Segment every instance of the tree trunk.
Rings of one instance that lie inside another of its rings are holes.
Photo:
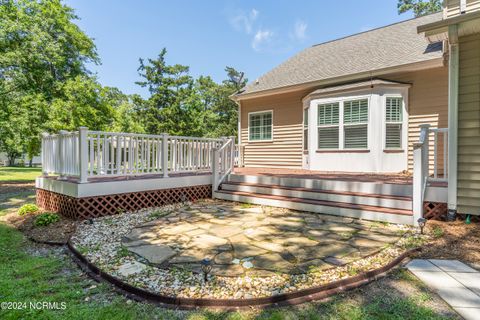
[[[33,158],[30,158],[29,161],[29,166],[30,168],[33,167]]]
[[[13,166],[15,165],[15,161],[16,157],[15,155],[7,155],[8,159],[8,166]]]

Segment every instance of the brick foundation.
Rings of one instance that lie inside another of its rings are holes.
[[[139,192],[107,195],[91,197],[77,198],[41,189],[36,189],[36,197],[37,205],[44,210],[57,212],[67,217],[74,219],[84,219],[117,214],[124,211],[135,211],[143,208],[158,207],[163,205],[187,201],[194,201],[200,199],[212,197],[212,190],[211,185],[202,185],[180,188],[158,190]]]

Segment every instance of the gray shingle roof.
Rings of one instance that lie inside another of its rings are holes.
[[[430,60],[442,57],[441,43],[430,45],[424,35],[416,33],[418,26],[442,20],[442,12],[422,17],[413,19],[332,41],[310,47],[300,52],[262,76],[256,81],[249,83],[239,95],[252,93],[310,82],[367,72],[397,66]]]

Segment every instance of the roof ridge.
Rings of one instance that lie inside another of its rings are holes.
[[[418,17],[414,17],[409,19],[400,21],[386,25],[368,30],[352,34],[338,38],[319,43],[315,44],[310,47],[315,47],[323,45],[342,40],[360,35],[371,32],[379,30],[384,29],[400,24],[423,18],[434,15],[437,15],[441,13],[441,11],[438,12]]]

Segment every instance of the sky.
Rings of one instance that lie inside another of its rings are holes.
[[[85,33],[94,39],[102,65],[90,65],[89,69],[95,73],[101,85],[117,87],[127,94],[138,93],[147,98],[148,91],[134,83],[140,80],[138,73],[139,58],[155,58],[163,47],[167,48],[167,63],[188,65],[192,76],[209,75],[218,83],[226,78],[225,67],[230,66],[244,72],[246,77],[252,81],[303,49],[313,45],[412,18],[411,14],[397,15],[397,0],[295,0],[241,0],[169,0],[64,0],[66,4],[74,9],[79,18],[76,22]]]

